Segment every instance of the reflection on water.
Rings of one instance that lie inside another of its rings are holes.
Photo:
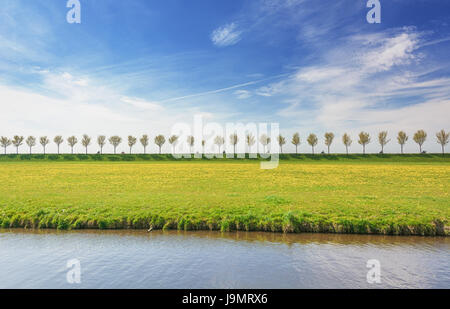
[[[0,235],[0,288],[391,288],[450,288],[450,238],[403,237],[358,235],[245,233],[189,232],[98,231],[68,232],[12,230],[1,230]],[[66,282],[67,261],[74,258],[80,260],[82,277],[81,285],[72,285]],[[381,264],[381,284],[368,284],[366,277],[368,270],[365,265],[369,259],[378,259]]]

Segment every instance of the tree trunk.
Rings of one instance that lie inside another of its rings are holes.
[[[346,153],[348,157],[348,146],[346,146]]]
[[[401,145],[401,152],[402,156],[404,153],[403,149],[403,145]]]
[[[312,146],[312,153],[314,156],[314,146]]]
[[[159,146],[159,154],[161,154],[161,146]]]
[[[363,145],[363,155],[365,155],[365,145]]]
[[[330,146],[328,146],[328,154],[330,154]]]
[[[298,154],[298,145],[296,145],[296,154]]]

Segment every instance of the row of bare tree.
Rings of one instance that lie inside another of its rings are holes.
[[[42,145],[44,155],[46,152],[46,148],[50,141],[47,136],[40,137],[39,140],[31,135],[27,138],[15,135],[12,139],[5,137],[0,137],[0,144],[4,149],[5,154],[8,146],[12,145],[16,147],[17,155],[19,152],[19,147],[25,142],[29,149],[31,155],[32,149],[38,142]],[[99,153],[103,153],[103,149],[107,141],[113,146],[115,155],[118,146],[122,143],[122,138],[118,136],[112,136],[108,139],[103,135],[97,136],[97,143],[100,149]],[[445,152],[445,146],[449,143],[450,133],[442,130],[436,134],[437,142],[441,145],[443,155]],[[427,133],[423,130],[419,130],[413,136],[413,140],[418,144],[420,153],[422,153],[422,147],[427,139]],[[366,154],[366,147],[371,141],[370,133],[362,132],[358,136],[358,142],[363,148],[363,154]],[[378,142],[381,147],[381,153],[384,153],[384,148],[390,141],[387,131],[383,131],[378,134]],[[404,131],[400,131],[397,136],[397,141],[401,148],[402,155],[404,146],[410,138]],[[333,133],[329,132],[324,134],[324,143],[328,149],[328,153],[330,153],[330,148],[334,141],[335,137]],[[315,134],[310,134],[306,141],[312,148],[312,152],[314,155],[315,148],[318,144],[319,140]],[[259,137],[259,141],[262,145],[266,154],[267,145],[271,144],[271,138],[264,133]],[[346,149],[347,154],[353,141],[349,134],[345,133],[342,137],[342,141]],[[87,155],[88,149],[92,142],[92,138],[87,135],[83,135],[81,139],[81,144],[85,149]],[[166,138],[162,135],[158,135],[154,138],[154,142],[159,148],[159,153],[161,153],[161,148],[166,142]],[[217,146],[220,153],[225,143],[225,138],[222,136],[216,136],[213,143]],[[291,143],[296,147],[296,154],[301,143],[300,133],[295,133],[292,138]],[[144,155],[150,143],[150,139],[148,135],[143,135],[139,140],[144,149]],[[233,145],[233,150],[236,154],[236,147],[239,141],[238,133],[230,134],[230,144]],[[79,142],[76,136],[67,137],[67,142],[71,149],[72,155],[75,145]],[[179,136],[171,135],[168,140],[175,153],[175,147],[179,141]],[[128,136],[128,144],[131,155],[133,147],[136,145],[138,139],[132,136]],[[245,142],[251,148],[256,142],[256,138],[251,134],[247,134]],[[280,152],[283,153],[283,147],[286,143],[286,138],[281,135],[277,136],[277,142],[280,148]],[[62,136],[56,136],[52,141],[57,145],[58,153],[60,153],[60,147],[64,140]],[[187,140],[191,153],[195,142],[194,136],[188,136]],[[203,152],[206,144],[205,140],[202,140]]]

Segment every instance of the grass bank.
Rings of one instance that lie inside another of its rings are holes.
[[[251,161],[250,162],[267,160],[271,159],[262,159],[258,154],[257,158],[249,158],[249,154],[242,155],[243,158],[236,156],[236,158],[213,158],[209,159],[205,156],[201,159],[185,157],[181,159],[174,158],[171,154],[108,154],[63,154],[59,155],[55,154],[49,154],[45,155],[41,154],[8,154],[6,155],[0,155],[0,163],[3,162],[151,162],[184,161],[188,162],[193,161],[222,162]],[[281,161],[297,162],[338,163],[336,162],[353,163],[361,162],[366,163],[410,162],[423,163],[450,163],[450,154],[406,154],[402,155],[398,154],[369,154],[365,155],[359,154],[352,154],[348,155],[342,154],[318,154],[314,155],[310,154],[280,154],[279,157]]]
[[[449,235],[450,201],[450,166],[448,157],[428,155],[424,156],[393,156],[385,162],[377,156],[350,159],[340,155],[336,161],[323,158],[318,161],[307,156],[285,158],[276,170],[261,170],[258,163],[249,160],[240,162],[212,162],[208,161],[170,162],[168,157],[160,162],[88,162],[81,161],[67,162],[60,158],[58,164],[35,158],[0,163],[0,227],[7,228],[100,229],[146,229],[152,226],[157,229],[290,232],[294,233],[307,232],[409,235]],[[395,160],[409,160],[397,164]]]

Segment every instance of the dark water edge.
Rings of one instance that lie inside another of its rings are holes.
[[[210,232],[158,231],[151,232],[130,230],[110,231],[86,230],[78,231],[30,230],[15,229],[11,230],[0,230],[0,288],[450,288],[450,238],[444,237],[394,236],[325,234],[283,234],[256,232],[234,232],[230,233]],[[78,259],[81,264],[81,284],[69,284],[66,279],[67,268],[66,264],[69,259]],[[381,284],[368,284],[366,277],[369,270],[366,264],[369,259],[378,259],[381,265]]]

